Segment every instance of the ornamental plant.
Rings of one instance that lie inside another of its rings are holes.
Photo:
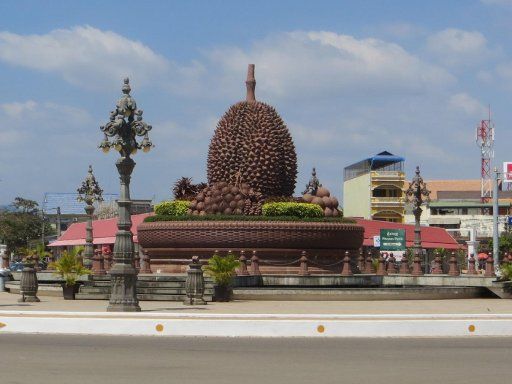
[[[80,248],[76,247],[70,251],[64,250],[60,258],[56,261],[51,263],[50,267],[56,270],[56,274],[63,278],[67,286],[72,286],[76,284],[78,278],[83,275],[89,274],[92,272],[83,266],[78,256]]]
[[[315,204],[308,203],[286,202],[273,202],[269,203],[265,203],[262,208],[262,212],[264,216],[272,216],[274,217],[283,216],[303,218],[320,218],[324,216],[323,210],[319,205]]]
[[[238,268],[240,264],[236,257],[232,253],[228,253],[226,256],[222,256],[216,253],[208,260],[208,263],[205,268],[206,273],[213,278],[214,282],[219,286],[228,286],[231,284],[232,280],[235,275],[236,268]]]
[[[160,203],[155,206],[155,212],[157,215],[176,216],[182,216],[187,214],[189,207],[190,202],[182,200],[175,200],[171,201],[164,201]]]
[[[506,281],[507,281],[511,280],[512,276],[512,263],[506,263],[500,267],[501,275],[501,280]]]
[[[49,258],[52,256],[50,252],[46,251],[45,245],[41,243],[38,243],[34,249],[30,250],[30,255],[33,256],[37,256],[39,259],[39,261],[44,261],[45,258]]]

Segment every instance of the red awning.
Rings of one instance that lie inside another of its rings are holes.
[[[101,245],[102,244],[114,244],[117,230],[117,218],[110,218],[112,219],[96,220],[93,221],[93,244]],[[79,223],[74,223],[55,241],[49,244],[49,247],[85,245],[86,222],[81,222]],[[131,216],[132,224],[131,230],[134,235],[133,239],[136,244],[138,242],[137,235],[137,227],[144,219],[153,213],[145,213]]]
[[[365,230],[363,246],[374,246],[374,236],[380,236],[380,229],[404,229],[406,233],[406,247],[412,247],[414,242],[414,225],[389,222],[373,220],[356,219],[358,225],[363,226]],[[449,249],[464,249],[464,246],[458,244],[456,240],[443,228],[422,226],[421,231],[422,247],[428,249],[442,248]]]

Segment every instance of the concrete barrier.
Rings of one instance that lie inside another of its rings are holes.
[[[321,315],[217,314],[189,314],[143,313],[133,314],[113,313],[0,311],[0,333],[28,333],[63,334],[143,336],[242,337],[369,337],[373,338],[386,337],[467,337],[490,336],[512,336],[512,314],[442,315]]]

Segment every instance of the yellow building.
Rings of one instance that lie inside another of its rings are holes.
[[[344,216],[404,223],[405,207],[404,189],[405,175],[403,168],[405,159],[385,151],[374,156],[358,162],[349,166],[344,169],[343,200],[343,206]]]

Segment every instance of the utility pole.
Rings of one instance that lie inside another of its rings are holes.
[[[58,239],[61,235],[61,210],[59,205],[57,208],[57,237]]]
[[[41,209],[41,228],[41,242],[44,246],[45,240],[45,233],[44,216],[44,211],[45,210]]]
[[[498,186],[499,174],[498,169],[494,166],[493,183],[493,197],[492,195],[493,201],[493,256],[495,269],[498,270],[500,265],[499,260],[499,237],[498,216],[499,212],[498,195]]]

